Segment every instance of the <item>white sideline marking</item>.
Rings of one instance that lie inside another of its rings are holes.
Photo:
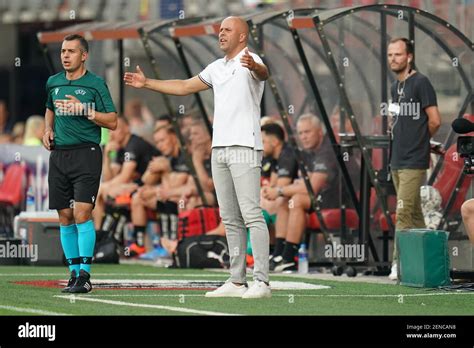
[[[377,297],[381,298],[388,297],[418,297],[431,296],[462,295],[474,295],[474,293],[468,292],[444,292],[440,293],[414,294],[388,294],[384,295],[380,294],[356,294],[352,295],[346,294],[272,294],[272,297],[286,297],[290,296],[299,297]],[[205,294],[94,294],[93,297],[181,297],[205,297]],[[83,295],[86,296],[91,296],[89,295]],[[76,299],[78,298],[76,294]]]
[[[473,295],[474,293],[466,292],[442,292],[438,293],[415,294],[385,294],[387,295],[379,294],[362,294],[348,295],[350,294],[344,295],[345,294],[337,295],[333,294],[321,295],[297,295],[295,296],[312,297],[383,297],[401,297],[399,296],[408,297],[418,297],[431,296],[454,295]]]
[[[220,286],[222,282],[216,281],[208,281],[208,284],[203,284],[203,281],[199,280],[187,280],[157,279],[159,280],[151,279],[96,279],[94,282],[97,288],[109,287],[114,285],[127,287],[131,288],[135,285],[153,287],[153,286],[162,287],[194,287],[192,286],[201,287],[216,287]],[[312,290],[329,289],[329,286],[301,282],[287,281],[270,281],[271,288],[275,290]],[[253,281],[249,281],[249,286],[253,285]]]
[[[0,305],[0,309],[4,309],[13,311],[17,312],[30,313],[44,315],[53,315],[57,316],[70,315],[70,314],[55,312],[41,310],[29,308],[13,307],[15,306]]]
[[[146,304],[132,303],[120,301],[107,300],[94,298],[90,297],[91,296],[85,297],[72,295],[55,295],[54,297],[66,299],[71,300],[71,299],[78,300],[103,303],[120,306],[126,306],[133,307],[146,308],[161,309],[171,311],[196,314],[203,315],[226,316],[231,316],[238,315],[240,314],[234,314],[218,312],[197,310],[186,308],[179,307],[158,305]]]
[[[202,278],[211,277],[219,277],[228,278],[228,274],[203,274],[167,273],[162,274],[146,273],[96,273],[92,272],[93,277],[98,276],[123,276],[127,277],[134,276],[142,276],[165,277],[171,277],[175,276],[190,277],[204,277]],[[27,276],[67,276],[67,270],[66,272],[56,273],[16,273],[12,274],[4,273],[0,273],[0,276],[4,276],[6,277],[10,276],[14,277]]]

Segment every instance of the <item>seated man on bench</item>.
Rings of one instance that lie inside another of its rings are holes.
[[[172,240],[176,238],[178,203],[180,197],[182,193],[178,191],[183,188],[188,180],[188,176],[189,170],[187,166],[175,132],[171,126],[161,126],[156,129],[154,133],[154,138],[157,147],[162,154],[160,157],[155,157],[150,161],[146,170],[142,177],[143,184],[132,197],[131,208],[131,218],[134,229],[134,242],[130,247],[129,251],[129,256],[136,256],[142,254],[146,251],[145,246],[145,232],[147,220],[147,215],[146,208],[150,209],[157,210],[160,215],[162,236]]]
[[[103,157],[102,181],[96,200],[96,206],[94,210],[94,219],[96,230],[102,231],[105,206],[108,198],[114,198],[122,194],[134,192],[142,184],[141,179],[152,156],[156,156],[160,154],[153,146],[140,137],[131,133],[127,118],[119,117],[116,129],[111,132],[111,137],[109,142],[105,147]],[[116,154],[115,158],[111,158],[114,151]]]
[[[312,188],[316,196],[321,196],[323,202],[338,206],[339,193],[338,170],[336,159],[329,139],[324,136],[323,128],[318,118],[313,114],[304,114],[299,117],[297,123],[297,133],[303,149],[303,156],[309,172],[309,177]],[[285,198],[279,206],[277,214],[276,232],[278,236],[285,236],[284,247],[280,254],[274,254],[270,262],[270,270],[277,272],[296,269],[295,257],[306,227],[306,214],[311,211],[310,199],[303,180],[299,179],[287,186],[268,189],[267,198],[278,196]],[[325,208],[333,207],[326,204]]]

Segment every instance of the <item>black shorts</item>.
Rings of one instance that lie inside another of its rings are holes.
[[[158,213],[176,215],[178,214],[178,204],[175,202],[167,200],[168,201],[159,201],[158,199],[156,209]]]
[[[56,149],[51,152],[49,162],[49,173],[48,177],[49,191],[49,208],[59,210],[67,208],[73,208],[73,202],[91,203],[94,207],[99,187],[102,168],[102,152],[100,146],[96,144],[83,144],[66,148]]]

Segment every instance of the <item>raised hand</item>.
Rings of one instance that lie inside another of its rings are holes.
[[[165,157],[161,156],[159,157],[155,157],[149,162],[148,167],[149,170],[154,173],[166,172],[170,172],[171,170],[170,163],[168,159]]]
[[[135,73],[131,72],[127,72],[124,74],[124,78],[125,84],[136,88],[140,88],[144,87],[146,81],[146,77],[137,64],[136,68],[136,72]]]
[[[242,66],[247,68],[251,71],[255,70],[256,64],[256,63],[253,58],[249,53],[248,48],[246,48],[244,54],[241,58],[240,61],[242,65]]]
[[[75,97],[71,95],[66,95],[64,96],[68,99],[59,99],[54,101],[55,106],[59,115],[80,115],[82,114],[84,109],[84,105],[80,100]]]

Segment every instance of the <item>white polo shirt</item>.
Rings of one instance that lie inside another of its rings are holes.
[[[263,150],[263,146],[260,125],[260,103],[262,98],[264,87],[264,81],[260,81],[252,75],[249,69],[242,66],[240,62],[240,57],[245,53],[245,48],[232,59],[221,58],[208,65],[198,76],[206,84],[213,89],[214,95],[214,114],[212,147],[227,146],[236,145],[250,147],[256,150]],[[262,61],[258,55],[250,52],[250,54],[256,62],[261,64]]]

